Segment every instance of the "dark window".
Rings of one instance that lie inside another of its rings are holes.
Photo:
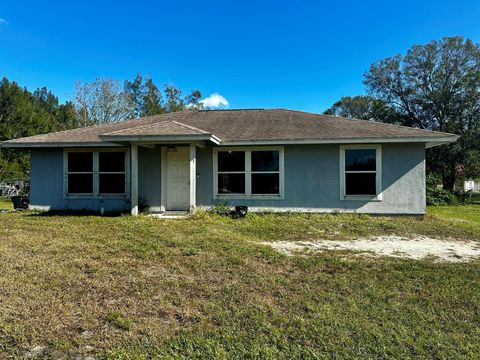
[[[67,156],[68,164],[67,189],[67,193],[74,194],[89,194],[93,193],[93,152],[69,152]]]
[[[125,172],[125,152],[99,152],[99,172]]]
[[[345,171],[376,171],[376,149],[349,149],[345,151]]]
[[[245,194],[245,174],[242,173],[238,174],[233,173],[227,174],[218,174],[218,194]]]
[[[89,194],[93,193],[93,174],[68,174],[68,193],[75,194]]]
[[[93,172],[93,153],[89,152],[68,152],[68,172]]]
[[[376,195],[376,173],[345,173],[346,189],[346,195]]]
[[[99,194],[125,194],[125,152],[99,152]]]
[[[345,149],[345,195],[376,195],[376,149]]]
[[[245,152],[241,151],[233,151],[229,152],[225,151],[220,151],[222,152],[218,152],[218,172],[241,172],[245,171]]]
[[[253,172],[270,171],[279,171],[279,151],[252,151],[251,155],[252,169]]]
[[[279,173],[253,173],[252,176],[252,194],[279,194]]]
[[[104,174],[99,174],[99,193],[106,194],[121,194],[125,193],[125,174],[108,174],[102,173]]]

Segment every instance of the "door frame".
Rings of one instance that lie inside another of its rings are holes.
[[[161,197],[160,206],[162,212],[168,211],[167,206],[167,197],[168,189],[167,182],[168,160],[167,151],[167,147],[163,146],[161,149]],[[189,153],[189,145],[185,146],[176,146],[177,151],[181,151],[187,153],[187,159],[189,159],[188,155]],[[184,210],[189,212],[189,206]],[[189,181],[189,187],[191,187],[191,181]],[[190,198],[188,203],[191,203]],[[189,195],[191,192],[189,190]]]

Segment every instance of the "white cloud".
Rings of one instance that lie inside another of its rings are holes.
[[[219,108],[227,108],[229,107],[229,103],[226,98],[221,95],[217,93],[212,94],[206,98],[199,101],[199,103],[203,104],[205,108],[214,108],[212,109]]]
[[[0,18],[0,25],[7,25],[8,23],[9,22],[5,19],[4,18]]]

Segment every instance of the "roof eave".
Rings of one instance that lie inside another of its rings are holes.
[[[350,138],[328,139],[276,139],[254,140],[230,140],[222,141],[221,146],[232,146],[236,145],[240,146],[251,145],[276,145],[299,144],[362,144],[385,143],[425,143],[427,148],[433,147],[453,142],[454,142],[460,137],[457,135],[450,135],[452,136],[432,137],[394,137],[374,138],[370,137],[362,138]]]
[[[1,148],[15,148],[19,149],[40,148],[55,148],[78,147],[118,147],[122,145],[111,142],[101,141],[91,142],[93,141],[87,142],[11,142],[5,141],[7,142],[1,142],[0,145]]]

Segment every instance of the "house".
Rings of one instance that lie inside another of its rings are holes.
[[[140,207],[147,207],[151,212],[183,211],[223,204],[248,206],[250,210],[338,212],[353,212],[379,214],[423,214],[425,210],[425,149],[455,141],[457,135],[360,120],[356,120],[282,109],[251,109],[247,110],[231,110],[189,111],[165,114],[120,122],[5,141],[1,147],[27,149],[31,151],[31,208],[46,210],[91,210],[100,212],[129,211],[136,216]]]

